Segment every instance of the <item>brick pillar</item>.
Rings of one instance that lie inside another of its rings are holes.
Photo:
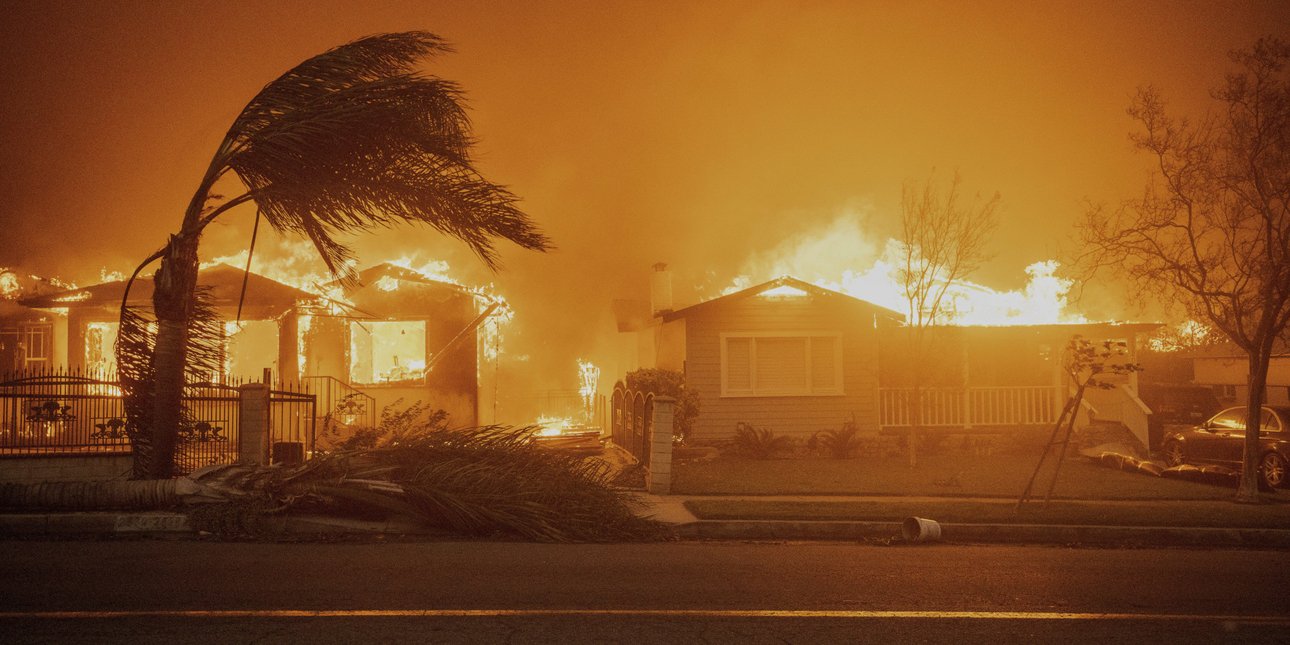
[[[647,440],[650,453],[650,463],[647,478],[647,489],[651,494],[665,495],[670,493],[673,437],[673,419],[675,399],[664,396],[656,396],[653,400],[653,412],[650,436]]]
[[[265,383],[250,383],[239,387],[239,463],[261,465],[269,463],[269,444],[270,438],[269,425],[269,385]]]

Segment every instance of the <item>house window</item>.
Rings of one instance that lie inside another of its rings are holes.
[[[722,396],[801,396],[842,394],[841,335],[834,333],[788,334],[755,334],[731,333],[721,335]]]
[[[25,367],[42,366],[48,366],[50,362],[51,343],[50,345],[51,325],[27,325],[22,328],[22,341],[25,353],[24,359]]]
[[[350,325],[350,381],[357,384],[390,383],[417,380],[424,376],[427,355],[425,321],[364,321]]]

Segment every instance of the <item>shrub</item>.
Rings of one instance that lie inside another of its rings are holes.
[[[840,429],[830,429],[821,432],[812,437],[820,453],[834,458],[843,459],[851,457],[860,443],[857,427],[853,419],[843,423]]]
[[[679,371],[651,368],[646,368],[628,372],[625,377],[625,387],[630,390],[651,393],[656,396],[667,396],[676,399],[674,411],[673,434],[678,443],[686,443],[690,436],[695,419],[699,416],[700,404],[698,392],[686,387],[684,374]]]
[[[382,409],[377,426],[347,426],[326,422],[316,440],[316,449],[323,453],[338,451],[369,449],[381,444],[396,444],[409,434],[447,428],[448,413],[440,409],[434,409],[419,401],[400,409],[403,400],[399,399]]]
[[[737,454],[758,459],[772,459],[776,454],[790,450],[792,446],[792,438],[785,436],[775,436],[773,431],[767,428],[757,428],[744,422],[737,422],[734,440],[734,449]]]

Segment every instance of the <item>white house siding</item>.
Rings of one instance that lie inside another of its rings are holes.
[[[851,303],[829,302],[814,296],[795,298],[769,298],[753,296],[690,313],[685,316],[686,372],[687,386],[698,390],[702,408],[691,438],[699,442],[731,438],[739,421],[770,429],[777,434],[806,438],[819,431],[838,428],[854,414],[862,432],[878,432],[878,349],[874,315],[867,307]],[[800,332],[804,335],[835,332],[841,334],[843,395],[825,396],[721,397],[721,334],[745,332],[790,333]]]

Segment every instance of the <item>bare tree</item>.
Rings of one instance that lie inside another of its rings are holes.
[[[439,37],[422,31],[369,36],[306,60],[263,88],[240,113],[219,145],[184,214],[179,231],[135,270],[131,283],[150,263],[159,260],[151,313],[123,307],[117,352],[135,452],[135,477],[171,476],[176,437],[183,417],[182,394],[186,382],[218,365],[218,330],[197,286],[198,243],[203,230],[218,217],[239,205],[253,204],[261,217],[277,230],[307,236],[333,273],[348,276],[350,251],[338,238],[339,234],[406,223],[422,223],[465,242],[489,267],[497,267],[493,241],[500,237],[527,249],[546,250],[550,242],[515,205],[515,196],[480,176],[469,155],[472,139],[459,88],[454,83],[421,74],[416,67],[425,57],[451,50]]]
[[[929,328],[947,322],[951,303],[948,299],[952,285],[976,271],[988,257],[984,246],[997,225],[996,211],[1001,200],[998,192],[988,199],[978,196],[966,201],[960,193],[961,178],[957,172],[947,187],[938,186],[934,174],[920,185],[907,181],[902,191],[902,234],[903,264],[899,270],[902,289],[908,304],[906,335],[911,382],[909,401],[910,423],[908,450],[910,467],[917,465],[917,444],[923,421],[922,389],[930,372],[933,343]]]
[[[1131,280],[1142,292],[1182,308],[1193,318],[1207,322],[1248,355],[1248,393],[1243,464],[1237,500],[1258,500],[1258,469],[1278,466],[1259,451],[1258,433],[1271,352],[1278,337],[1285,338],[1290,317],[1290,88],[1286,70],[1290,47],[1275,38],[1263,38],[1251,49],[1231,52],[1231,59],[1238,67],[1212,95],[1219,108],[1198,122],[1171,118],[1159,92],[1151,87],[1140,88],[1128,112],[1143,128],[1130,136],[1138,149],[1153,155],[1156,167],[1141,196],[1114,209],[1091,206],[1081,227],[1086,267],[1108,267]]]

